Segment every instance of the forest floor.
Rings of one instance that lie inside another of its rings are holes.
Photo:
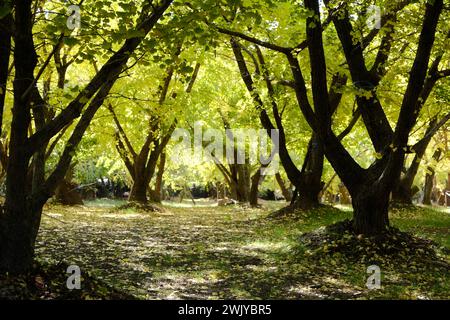
[[[60,262],[78,265],[83,275],[87,273],[107,284],[139,299],[371,299],[375,298],[394,299],[450,299],[450,275],[448,266],[450,243],[450,209],[422,208],[397,210],[391,214],[392,224],[400,229],[434,241],[442,263],[431,264],[405,260],[401,263],[381,262],[381,289],[371,290],[366,288],[368,262],[355,261],[338,253],[316,256],[298,240],[301,234],[351,217],[351,210],[345,207],[317,209],[294,218],[290,217],[275,220],[267,219],[268,214],[285,205],[280,202],[264,202],[262,210],[236,206],[218,207],[198,200],[195,206],[189,201],[181,203],[165,203],[166,212],[160,213],[139,212],[133,209],[117,210],[121,202],[109,200],[98,200],[82,206],[70,207],[48,205],[45,211],[37,244],[37,256],[39,261],[54,264]]]

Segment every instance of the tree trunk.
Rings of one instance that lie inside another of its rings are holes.
[[[248,164],[238,164],[237,166],[238,178],[238,198],[237,200],[242,203],[249,202],[249,197],[250,181],[248,171]]]
[[[7,271],[14,274],[26,272],[30,266],[31,266],[34,254],[34,245],[37,234],[38,227],[35,227],[35,223],[41,212],[32,212],[30,208],[25,208],[25,206],[18,206],[15,208],[10,208],[5,211],[0,225],[2,232],[1,236],[0,255],[0,271]],[[33,219],[28,219],[29,215],[33,217]]]
[[[70,166],[64,178],[58,185],[55,191],[55,197],[57,202],[61,204],[70,206],[79,205],[83,205],[84,203],[81,194],[77,190],[77,185],[72,182],[74,169],[76,165],[76,161],[70,165]],[[45,161],[44,164],[45,166]]]
[[[307,155],[305,159],[305,164],[302,173],[304,177],[303,181],[304,188],[300,192],[300,198],[310,203],[310,206],[317,206],[320,204],[319,195],[324,186],[324,184],[321,179],[322,177],[324,157],[324,153],[322,144],[320,143],[317,135],[313,133],[309,143]]]
[[[136,176],[134,182],[133,180],[133,185],[130,192],[129,201],[145,204],[148,202],[147,195],[148,182],[144,179],[137,176]]]
[[[251,185],[249,197],[249,202],[252,207],[254,207],[258,206],[258,196],[259,186],[264,178],[266,176],[261,174],[261,171],[267,166],[261,166],[261,167],[257,169],[257,170],[251,178]]]
[[[4,212],[0,217],[0,269],[14,273],[26,271],[31,265],[34,252],[34,243],[37,232],[34,232],[38,213],[33,211],[28,195],[28,169],[31,156],[24,146],[28,143],[27,131],[31,122],[30,107],[30,99],[29,95],[22,98],[29,88],[33,86],[33,72],[37,63],[37,55],[35,55],[32,31],[31,1],[19,1],[15,7],[15,22],[16,32],[14,56],[15,65],[14,94],[14,105],[12,110],[13,116],[11,124],[10,153],[7,170],[6,189],[6,198],[4,208]]]
[[[412,190],[412,186],[408,186],[410,185],[403,183],[405,182],[401,180],[398,186],[393,190],[392,197],[392,201],[396,203],[408,205],[412,205],[412,196],[413,198]]]
[[[158,167],[158,170],[155,183],[155,189],[153,193],[151,193],[151,200],[154,202],[160,203],[162,200],[162,188],[164,169],[165,171],[166,153],[162,152],[160,156]]]
[[[280,174],[281,173],[276,173],[275,177],[278,184],[286,201],[289,202],[292,200],[292,196],[290,191],[286,187],[285,183],[282,178]]]
[[[3,118],[4,107],[5,99],[7,91],[7,85],[9,73],[9,64],[11,52],[11,30],[9,30],[13,21],[12,16],[10,13],[3,17],[0,21],[0,137],[2,136]]]
[[[305,210],[311,209],[320,205],[319,195],[324,186],[324,184],[321,179],[322,177],[324,156],[323,145],[320,143],[317,135],[313,133],[308,145],[308,149],[304,161],[299,181],[292,181],[296,188],[297,197],[293,197],[293,206]]]
[[[397,185],[393,190],[392,195],[392,201],[409,205],[412,205],[412,197],[414,196],[414,192],[413,183],[416,176],[422,159],[431,140],[433,136],[432,132],[435,128],[438,121],[434,117],[430,122],[423,139],[416,145],[414,158],[411,163],[405,174],[402,176]]]
[[[353,218],[353,227],[355,232],[359,234],[369,235],[374,235],[383,233],[389,225],[388,213],[390,192],[389,192],[371,184],[367,184],[352,195],[352,203],[354,211]]]
[[[435,173],[433,169],[429,167],[428,166],[429,174],[428,171],[425,178],[424,195],[423,202],[421,202],[425,205],[432,205],[431,198],[432,200],[432,194],[434,185]]]
[[[435,172],[434,167],[428,165],[425,180],[424,193],[423,204],[427,205],[431,205],[432,194],[434,185],[435,176]],[[434,153],[432,158],[436,161],[439,161],[440,157],[441,157],[442,149],[438,148]]]

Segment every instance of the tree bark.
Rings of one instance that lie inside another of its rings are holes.
[[[157,203],[161,203],[162,199],[162,192],[163,176],[165,168],[166,157],[166,153],[162,152],[159,158],[158,170],[155,183],[155,189],[151,192],[150,193],[150,198],[152,201]]]
[[[319,195],[323,188],[324,184],[321,179],[322,178],[324,155],[323,147],[319,140],[317,135],[314,132],[308,146],[307,154],[305,158],[302,170],[302,188],[298,190],[298,197],[294,203],[294,207],[299,207],[304,209],[308,209],[319,206],[320,202]]]
[[[30,156],[23,146],[26,145],[28,129],[31,119],[29,111],[30,105],[30,99],[21,97],[33,83],[33,72],[37,62],[37,57],[34,50],[31,16],[31,1],[21,1],[16,4],[15,26],[16,30],[14,55],[15,63],[14,95],[13,118],[11,125],[10,154],[7,168],[6,191],[6,199],[3,213],[0,220],[0,271],[23,272],[31,265],[34,253],[34,244],[37,233],[35,226],[40,214],[39,210],[35,210],[27,197],[28,179],[28,168]]]
[[[388,211],[390,194],[389,190],[378,187],[376,184],[366,184],[357,191],[352,194],[352,204],[354,212],[353,215],[353,227],[356,233],[370,236],[380,234],[386,231],[389,225]]]
[[[292,200],[292,195],[290,191],[286,187],[285,183],[282,178],[280,174],[281,173],[276,173],[275,177],[278,184],[286,201],[289,202]]]
[[[261,182],[261,178],[265,177],[261,175],[261,169],[263,168],[258,168],[254,175],[252,176],[251,181],[251,187],[249,197],[249,202],[252,207],[254,207],[258,206],[258,193],[259,185]]]
[[[143,203],[141,204],[146,204],[148,201],[147,194],[147,190],[149,182],[144,178],[141,175],[140,177],[136,177],[133,182],[129,197],[129,201]]]

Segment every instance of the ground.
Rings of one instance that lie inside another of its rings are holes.
[[[352,212],[348,207],[318,209],[293,218],[267,219],[269,214],[282,206],[282,202],[265,202],[262,209],[253,209],[239,206],[219,207],[207,202],[197,201],[196,207],[189,203],[165,203],[165,212],[140,212],[133,209],[122,210],[116,209],[123,203],[109,200],[102,200],[88,203],[84,206],[68,207],[49,205],[45,211],[37,244],[37,258],[44,263],[54,264],[60,262],[79,265],[82,272],[88,273],[109,286],[120,289],[123,293],[141,299],[356,299],[379,298],[408,299],[450,299],[450,281],[448,264],[450,244],[449,231],[450,210],[425,208],[397,210],[391,214],[392,223],[404,231],[410,231],[417,235],[434,241],[442,261],[439,265],[407,260],[409,254],[405,252],[406,262],[399,265],[386,260],[380,261],[382,289],[369,291],[366,286],[368,261],[355,261],[338,253],[316,255],[299,241],[302,234],[350,217]]]

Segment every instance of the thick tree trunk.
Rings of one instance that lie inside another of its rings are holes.
[[[338,185],[339,191],[339,200],[340,204],[347,205],[351,204],[352,202],[350,195],[348,191],[348,190],[343,183],[341,183]]]
[[[408,205],[412,205],[412,196],[413,198],[412,190],[412,186],[410,186],[400,181],[399,185],[393,190],[392,197],[392,201],[395,203],[403,204]]]
[[[15,62],[14,97],[13,116],[11,125],[10,154],[7,170],[6,189],[6,199],[3,213],[0,217],[0,270],[12,272],[25,272],[31,265],[34,249],[36,213],[32,209],[32,205],[28,196],[28,169],[31,156],[24,146],[27,144],[27,132],[31,120],[30,111],[30,96],[24,96],[28,89],[33,86],[33,72],[37,62],[37,57],[35,53],[32,34],[31,1],[23,1],[16,3],[15,23],[16,31],[14,57]]]
[[[300,191],[300,199],[308,202],[310,206],[318,206],[320,203],[319,195],[325,184],[321,181],[323,169],[324,155],[323,147],[318,138],[316,134],[313,134],[311,139],[309,143],[307,156],[305,159],[305,163],[302,173],[304,177],[303,180],[304,189]]]
[[[140,179],[139,177],[135,177],[135,179],[133,183],[133,185],[130,192],[129,201],[145,204],[148,202],[147,195],[148,182],[144,179]]]
[[[319,206],[320,202],[319,196],[324,186],[324,184],[321,179],[322,178],[324,155],[323,147],[316,134],[313,134],[309,142],[307,153],[305,157],[300,177],[292,183],[296,186],[296,191],[291,204],[296,208],[300,208],[306,210]]]
[[[319,201],[318,200],[318,194],[309,190],[303,190],[303,191],[299,193],[294,202],[293,205],[295,208],[299,208],[303,210],[308,210],[316,207],[320,205]]]
[[[248,164],[239,164],[237,165],[238,177],[238,198],[237,200],[242,203],[249,202],[250,186],[250,176],[248,172],[249,171]]]
[[[352,203],[354,211],[353,218],[353,227],[355,232],[359,234],[374,235],[383,233],[389,225],[388,213],[390,192],[372,184],[368,184],[352,194]]]
[[[0,249],[0,271],[7,271],[11,273],[23,273],[31,266],[34,254],[34,244],[36,239],[38,227],[36,222],[40,216],[40,212],[32,212],[31,208],[18,207],[11,209],[7,209],[2,218],[0,226],[2,231]],[[33,219],[28,218],[31,215]]]
[[[3,120],[3,115],[7,84],[9,74],[9,64],[11,52],[11,33],[9,29],[11,26],[13,21],[11,13],[0,19],[0,138],[2,134]]]
[[[233,181],[231,181],[229,185],[229,188],[230,198],[236,200],[238,199],[238,195],[237,186],[235,182]]]

